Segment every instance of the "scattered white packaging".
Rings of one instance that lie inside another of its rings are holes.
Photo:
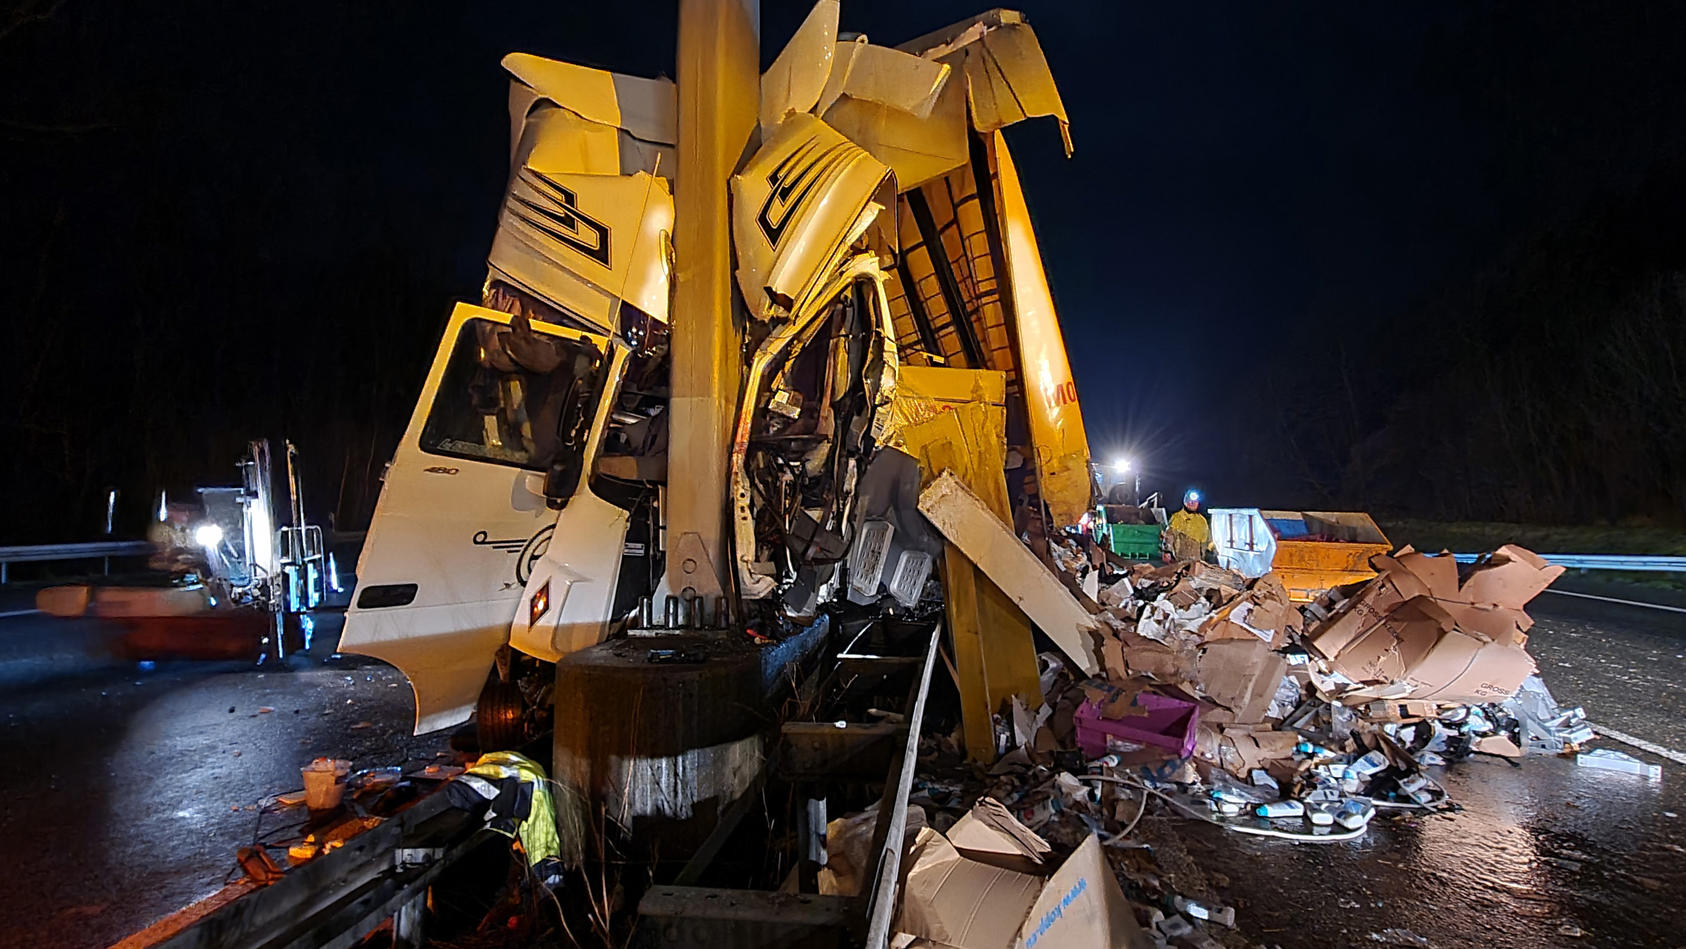
[[[1663,768],[1659,765],[1648,764],[1627,754],[1609,749],[1596,749],[1591,751],[1579,753],[1576,758],[1578,766],[1628,773],[1642,776],[1652,780],[1661,780]]]

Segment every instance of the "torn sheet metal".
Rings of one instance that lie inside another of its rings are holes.
[[[871,44],[862,35],[856,41],[838,45],[830,76],[813,107],[816,113],[824,114],[841,96],[866,101],[902,112],[919,119],[928,118],[951,73],[951,66],[899,50]]]
[[[494,279],[500,279],[589,324],[599,332],[612,333],[619,327],[621,300],[664,323],[667,319],[671,274],[670,253],[674,206],[665,180],[646,173],[627,176],[560,173],[524,162],[510,180],[488,262]]]
[[[512,153],[522,136],[522,125],[534,99],[547,99],[592,122],[624,130],[643,141],[671,145],[677,142],[677,89],[671,80],[634,77],[522,53],[512,53],[503,58],[502,65],[529,92],[511,91]]]
[[[964,165],[968,155],[966,110],[964,89],[959,83],[946,83],[923,116],[867,98],[845,95],[835,101],[823,112],[826,121],[894,171],[899,188],[903,191]]]
[[[888,168],[816,117],[799,113],[786,117],[772,137],[732,180],[732,221],[739,287],[752,315],[760,320],[789,314],[833,272],[847,248],[880,216],[874,205],[889,198],[878,193],[894,181]]]
[[[1093,675],[1099,668],[1092,641],[1097,621],[1061,583],[987,506],[953,474],[946,472],[921,494],[919,508],[938,530],[999,587],[1083,672]]]
[[[983,132],[995,131],[1030,117],[1049,116],[1056,117],[1067,156],[1072,152],[1068,118],[1039,41],[1021,13],[998,9],[901,44],[900,49],[953,65],[965,79],[974,127]]]
[[[876,255],[857,254],[795,311],[793,319],[777,322],[758,346],[745,372],[743,393],[730,447],[729,488],[739,594],[746,599],[766,599],[783,582],[786,595],[817,593],[827,582],[854,535],[846,514],[851,508],[858,461],[868,453],[864,439],[884,440],[896,386],[898,357],[890,329]],[[816,345],[832,354],[827,371],[801,382],[788,372],[791,359]],[[826,498],[825,506],[792,510],[768,502],[786,492]],[[839,340],[859,338],[867,343],[857,362]],[[787,550],[777,551],[757,538],[780,536]],[[841,399],[840,392],[857,386],[862,399]],[[808,614],[817,603],[796,603],[794,612]],[[792,569],[813,581],[793,585]],[[803,439],[779,437],[805,431]]]
[[[806,113],[814,109],[835,70],[834,62],[840,7],[838,0],[817,0],[806,18],[761,79],[759,120],[763,136],[769,135],[789,113]]]
[[[673,198],[669,180],[656,174],[671,175],[676,103],[672,82],[629,77],[524,54],[511,54],[502,61],[510,73],[511,173],[489,259],[489,284],[504,283],[558,311],[545,317],[611,334],[621,328],[621,301],[659,321],[666,322],[672,275]]]
[[[892,411],[898,418],[896,444],[916,459],[927,483],[948,470],[965,483],[1004,524],[1011,518],[1005,478],[1005,375],[995,371],[926,367],[902,367]],[[941,561],[948,631],[952,640],[967,751],[974,760],[990,762],[997,755],[991,717],[1006,697],[1017,695],[1036,703],[1040,696],[1034,644],[1026,614],[951,543]]]
[[[1041,493],[1057,525],[1073,525],[1089,510],[1092,491],[1086,430],[1064,342],[1030,217],[1015,168],[1003,136],[998,131],[991,136],[991,148],[998,184],[1005,256],[1018,331],[1016,336]]]
[[[895,421],[890,427],[894,433],[887,443],[918,459],[926,484],[946,470],[953,471],[1005,522],[1012,517],[1002,470],[1005,465],[1005,374],[993,371],[904,365],[899,371],[897,395],[890,409]]]

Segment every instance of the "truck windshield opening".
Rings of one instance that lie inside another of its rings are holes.
[[[545,471],[560,462],[570,468],[582,456],[598,389],[604,354],[587,338],[569,339],[536,331],[520,316],[509,326],[480,318],[463,323],[422,431],[419,447],[428,453]]]

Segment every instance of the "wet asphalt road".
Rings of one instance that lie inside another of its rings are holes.
[[[428,763],[446,745],[443,736],[410,737],[414,708],[410,688],[392,668],[371,660],[329,658],[338,618],[324,618],[313,655],[298,655],[283,668],[228,662],[159,662],[152,668],[107,658],[112,630],[100,623],[25,616],[0,619],[0,761],[0,831],[8,885],[0,886],[0,947],[106,946],[236,879],[234,850],[252,842],[265,797],[301,786],[298,768],[318,755],[349,758],[355,767]],[[268,814],[265,832],[283,822]]]
[[[1431,771],[1463,808],[1459,814],[1377,821],[1368,835],[1350,843],[1313,846],[1227,834],[1215,827],[1170,820],[1149,831],[1177,886],[1236,907],[1240,933],[1258,942],[1289,947],[1418,946],[1505,949],[1546,946],[1686,946],[1686,927],[1677,922],[1686,891],[1686,768],[1607,739],[1594,742],[1664,766],[1662,781],[1577,767],[1569,758],[1527,758],[1518,766],[1486,756]],[[1591,720],[1678,751],[1686,747],[1686,614],[1641,609],[1547,594],[1529,606],[1536,623],[1528,647],[1559,703],[1585,706]]]
[[[319,754],[351,758],[355,767],[426,762],[446,747],[443,735],[411,737],[412,698],[401,677],[380,663],[327,657],[337,626],[323,622],[314,655],[298,656],[285,669],[230,663],[162,663],[150,670],[104,658],[111,632],[99,623],[0,616],[0,761],[0,833],[10,885],[0,888],[0,946],[104,946],[219,888],[232,874],[234,850],[253,839],[258,802],[299,785],[297,768]],[[1439,777],[1464,810],[1449,816],[1381,822],[1359,842],[1314,847],[1228,835],[1211,827],[1151,815],[1142,826],[1181,891],[1236,906],[1241,936],[1286,947],[1401,946],[1686,946],[1686,928],[1673,921],[1686,892],[1686,768],[1666,762],[1662,782],[1583,769],[1568,760],[1533,758],[1518,766],[1480,758],[1445,769]],[[1686,747],[1686,616],[1547,595],[1536,601],[1530,649],[1560,702],[1585,705],[1592,720],[1677,750]],[[0,613],[28,605],[0,594]],[[1656,762],[1646,754],[1603,740],[1599,743]]]

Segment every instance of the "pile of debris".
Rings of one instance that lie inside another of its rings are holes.
[[[1233,925],[1233,910],[1193,901],[1169,889],[1133,832],[1151,806],[1237,832],[1314,844],[1361,838],[1378,812],[1429,813],[1456,808],[1429,769],[1472,755],[1572,754],[1595,736],[1581,708],[1559,709],[1525,649],[1531,621],[1523,607],[1563,572],[1527,550],[1508,545],[1461,569],[1450,555],[1428,556],[1408,548],[1372,560],[1378,576],[1299,607],[1272,573],[1251,581],[1207,563],[1138,564],[1100,588],[1085,570],[1063,570],[1068,586],[1093,588],[1099,675],[1084,675],[1075,656],[1042,653],[1041,707],[1016,699],[1000,718],[1000,756],[984,784],[926,779],[916,800],[933,810],[932,823],[910,841],[908,882],[900,927],[925,941],[963,947],[1011,944],[1010,931],[1028,946],[1042,917],[1028,910],[1011,926],[973,920],[984,905],[1008,913],[1065,901],[1085,862],[1107,857],[1137,911],[1121,923],[1105,889],[1060,944],[1083,944],[1142,925],[1144,944],[1210,945],[1209,923]],[[1071,852],[1054,876],[1045,875],[1054,851]],[[963,880],[971,903],[953,893]],[[1089,560],[1052,556],[1054,563]]]

